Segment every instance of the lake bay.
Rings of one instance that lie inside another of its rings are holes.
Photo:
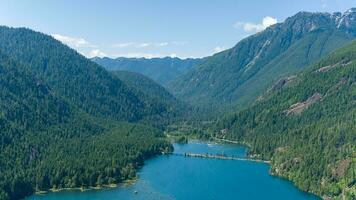
[[[74,191],[66,191],[33,196],[27,199],[32,200],[96,200],[102,199],[127,200],[155,200],[159,199],[166,200],[175,199],[179,200],[196,199],[218,200],[222,199],[257,200],[262,199],[285,200],[314,200],[319,198],[315,196],[299,190],[289,181],[269,175],[269,165],[264,163],[259,163],[247,161],[227,160],[196,158],[173,155],[164,155],[148,160],[138,174],[139,179],[133,185],[114,188],[108,188],[100,190],[93,190],[84,192]],[[190,153],[213,154],[222,153],[229,155],[242,157],[246,157],[246,148],[242,146],[230,144],[223,144],[196,142],[191,142],[187,144],[174,144],[174,152],[178,154]]]

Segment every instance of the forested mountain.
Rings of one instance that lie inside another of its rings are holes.
[[[204,59],[202,63],[174,81],[169,84],[168,88],[181,99],[199,105],[209,106],[214,105],[218,107],[222,105],[231,104],[238,105],[242,108],[252,102],[274,81],[285,75],[297,72],[309,66],[332,51],[348,43],[356,37],[356,9],[351,9],[343,14],[339,13],[330,14],[326,13],[315,13],[301,12],[291,17],[286,19],[283,23],[279,23],[269,27],[265,30],[240,41],[237,45],[232,48]]]
[[[356,36],[356,8],[343,13],[314,13],[302,12],[241,41],[233,48],[203,59],[159,58],[155,59],[97,58],[90,60],[50,36],[24,28],[11,28],[0,25],[0,200],[20,199],[39,191],[46,191],[51,189],[99,187],[118,183],[135,176],[136,170],[146,159],[164,152],[172,152],[172,146],[164,136],[163,131],[169,124],[172,131],[198,135],[198,138],[208,138],[210,132],[214,138],[234,140],[249,145],[251,157],[271,160],[271,173],[290,179],[302,189],[324,196],[351,199],[356,197],[356,42],[351,42]],[[237,105],[238,110],[233,110],[214,121],[204,111],[208,108],[213,110]],[[199,106],[192,108],[180,100],[186,101]],[[178,97],[172,95],[159,83],[173,91]]]
[[[169,108],[165,107],[165,102],[156,101],[152,101],[144,94],[126,85],[116,77],[97,64],[87,59],[58,41],[47,35],[24,28],[16,28],[0,27],[0,49],[8,56],[22,63],[28,65],[28,70],[32,71],[37,77],[54,90],[57,94],[62,96],[72,103],[76,106],[94,116],[101,117],[108,117],[117,120],[131,121],[132,122],[143,120],[148,117],[156,116],[160,117],[169,113]]]
[[[0,86],[1,94],[0,98],[1,122],[1,146],[11,144],[14,140],[18,140],[22,135],[22,130],[35,130],[40,131],[49,126],[66,122],[72,119],[73,109],[69,104],[59,97],[44,83],[40,80],[33,77],[24,66],[10,59],[0,52]]]
[[[157,83],[151,79],[145,76],[138,73],[126,71],[112,71],[112,73],[120,79],[120,80],[128,85],[132,86],[141,92],[147,94],[148,97],[152,98],[157,101],[162,101],[175,106],[176,107],[179,103],[179,101],[162,86]],[[174,109],[176,108],[171,108]]]
[[[162,152],[171,150],[171,145],[164,139],[162,130],[151,126],[163,128],[166,123],[176,117],[178,108],[184,110],[185,106],[177,107],[173,97],[157,98],[157,94],[149,94],[136,85],[127,81],[123,82],[116,76],[49,36],[28,29],[0,27],[0,175],[0,200],[19,199],[31,194],[36,191],[66,188],[85,188],[118,183],[135,175],[135,170],[142,164],[143,160]],[[152,91],[159,92],[160,88],[152,83],[146,87],[155,87]],[[147,125],[125,122],[121,121],[141,122]],[[158,94],[166,94],[164,89]]]
[[[102,58],[96,57],[91,60],[103,66],[108,70],[113,71],[121,70],[126,71],[136,72],[144,75],[154,80],[162,85],[165,85],[179,76],[183,74],[195,66],[201,63],[202,59],[183,59],[167,57],[163,58],[154,58],[150,59],[142,58],[125,58],[121,57],[114,59],[108,58],[106,57]]]
[[[191,119],[193,113],[195,113],[194,109],[185,103],[177,99],[162,86],[157,83],[151,79],[145,76],[138,73],[126,71],[112,71],[112,73],[120,79],[124,83],[130,87],[145,95],[145,98],[153,102],[160,102],[160,105],[166,109],[170,113],[165,115],[167,118],[163,121],[175,121],[185,119]],[[151,123],[155,120],[163,120],[159,118],[154,119],[155,115],[150,117],[146,117],[146,122]]]
[[[352,44],[337,51],[328,56],[310,69],[302,73],[282,79],[274,85],[250,108],[227,116],[219,120],[214,131],[216,137],[233,139],[250,145],[250,156],[272,160],[272,173],[289,179],[302,189],[326,196],[354,199],[356,195],[356,133],[356,41]]]

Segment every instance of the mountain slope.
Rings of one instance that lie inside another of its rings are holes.
[[[272,160],[272,173],[289,179],[302,189],[316,193],[320,195],[352,199],[356,197],[356,154],[356,41],[352,44],[331,54],[309,70],[278,82],[252,107],[219,120],[215,129],[216,137],[233,139],[250,144],[250,155]]]
[[[184,103],[178,100],[163,87],[154,81],[147,77],[138,73],[125,71],[112,71],[113,74],[118,77],[121,81],[127,85],[132,87],[141,93],[145,94],[146,98],[153,102],[161,102],[162,107],[167,108],[165,109],[171,114],[170,116],[174,122],[176,120],[179,118],[182,119],[182,117],[187,117],[187,111],[193,111],[190,107]],[[171,119],[165,119],[169,121]],[[155,120],[154,118],[150,121]],[[161,119],[156,119],[159,120]]]
[[[144,94],[137,91],[126,85],[116,77],[95,63],[87,59],[68,47],[51,37],[44,34],[27,29],[21,28],[16,28],[0,27],[0,48],[3,53],[16,60],[27,65],[30,71],[54,90],[58,94],[62,96],[79,108],[94,116],[101,117],[109,117],[116,120],[132,121],[135,122],[154,115],[161,116],[168,113],[168,109],[163,106],[163,102],[151,101]]]
[[[32,165],[39,160],[45,161],[39,158],[42,154],[41,150],[46,148],[49,143],[55,145],[59,138],[74,137],[75,133],[70,127],[75,128],[77,132],[84,131],[84,134],[89,134],[95,131],[94,125],[89,125],[78,127],[64,125],[79,119],[79,112],[60,97],[56,95],[54,91],[40,80],[36,78],[27,70],[26,66],[15,61],[0,53],[0,138],[0,199],[18,199],[30,194],[34,191],[34,185],[30,180],[30,172],[37,171]],[[55,126],[60,126],[65,130],[60,134],[56,135],[47,134],[46,137],[41,137],[40,134]],[[84,125],[86,122],[85,115],[81,120]],[[42,145],[36,146],[39,141]]]
[[[217,105],[236,104],[242,107],[254,101],[266,88],[270,83],[287,74],[297,72],[309,66],[333,50],[350,42],[356,35],[353,24],[356,23],[356,10],[352,9],[342,15],[339,13],[330,14],[326,13],[313,13],[301,12],[285,20],[285,22],[274,25],[261,32],[251,36],[239,42],[235,47],[207,58],[199,65],[182,76],[170,83],[168,87],[172,92],[180,98],[198,105]]]
[[[168,100],[155,99],[155,94],[149,94],[142,91],[133,84],[129,85],[96,64],[88,60],[59,42],[46,35],[26,29],[14,29],[0,26],[0,175],[0,200],[21,199],[37,191],[46,191],[50,189],[73,188],[85,188],[110,184],[116,184],[126,179],[134,177],[137,168],[142,165],[144,160],[165,151],[171,151],[171,145],[164,139],[162,130],[150,126],[160,127],[177,115]],[[147,125],[123,122],[118,121],[143,122]]]
[[[54,124],[64,123],[72,119],[73,108],[69,104],[59,97],[55,95],[53,91],[45,84],[41,81],[33,77],[23,66],[4,55],[0,52],[0,89],[1,93],[0,100],[1,138],[2,136],[1,146],[5,146],[11,144],[15,140],[20,137],[23,130],[35,130],[39,131]]]
[[[201,63],[201,59],[183,59],[167,57],[163,58],[154,58],[150,59],[142,58],[119,58],[113,59],[105,57],[103,58],[96,57],[91,60],[105,67],[107,70],[114,71],[121,70],[134,72],[142,74],[154,80],[162,85],[166,85],[170,81],[183,74],[187,71],[200,63]]]
[[[157,101],[160,99],[167,103],[169,102],[173,104],[178,104],[178,100],[159,84],[147,77],[138,73],[126,71],[112,71],[112,73],[120,79],[120,80],[128,85],[132,86],[140,91],[140,92],[145,93],[152,98],[156,99]]]

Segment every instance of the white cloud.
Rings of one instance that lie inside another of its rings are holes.
[[[174,58],[178,57],[176,53],[173,53],[168,56]]]
[[[266,28],[277,23],[277,19],[269,16],[267,16],[263,18],[262,24],[264,28]]]
[[[118,54],[113,57],[121,57],[136,58],[140,58],[144,57],[145,58],[149,58],[164,57],[163,55],[159,54],[144,53],[136,52],[137,53],[132,53]]]
[[[326,8],[327,7],[327,3],[326,0],[321,0],[321,6],[322,8]]]
[[[189,43],[185,41],[172,41],[171,44],[178,46],[183,46]]]
[[[128,42],[126,43],[122,43],[114,44],[113,47],[122,48],[129,47],[134,45],[136,44],[132,42]]]
[[[105,57],[108,55],[98,49],[96,49],[91,51],[90,51],[88,55],[86,56],[90,58],[97,57]]]
[[[114,48],[139,48],[156,47],[163,47],[171,45],[179,46],[177,45],[181,46],[186,44],[186,42],[178,42],[174,41],[172,42],[146,42],[142,43],[136,42],[132,42],[118,43],[113,45]]]
[[[138,48],[142,48],[147,47],[153,45],[149,43],[142,43],[137,45]]]
[[[66,36],[58,34],[52,34],[52,38],[53,37],[58,40],[65,44],[66,44],[74,48],[85,47],[89,47],[93,48],[97,46],[92,44],[86,40],[82,38],[76,38],[68,36]]]
[[[136,42],[132,42],[118,43],[110,46],[110,47],[123,49],[128,48],[137,49],[138,53],[134,51],[133,53],[126,51],[127,53],[123,52],[118,54],[114,52],[102,51],[103,47],[95,45],[91,43],[83,38],[79,38],[58,34],[51,34],[52,37],[71,47],[79,52],[79,53],[88,58],[97,57],[110,57],[114,58],[119,57],[130,57],[143,58],[141,57],[147,58],[178,57],[178,55],[174,53],[163,53],[165,54],[157,53],[147,53],[143,51],[149,50],[148,48],[154,48],[166,47],[170,45],[177,46],[181,46],[187,44],[187,42],[179,42],[175,41],[167,42],[141,42],[143,43]],[[143,52],[139,51],[138,49],[142,49]]]
[[[157,43],[157,46],[162,46],[160,47],[167,46],[168,46],[169,43],[167,42],[160,42],[162,43]]]
[[[227,48],[218,46],[214,48],[213,53],[213,54],[218,53],[222,51],[227,50],[225,49]]]
[[[268,27],[277,23],[277,19],[269,16],[267,16],[263,18],[261,23],[257,24],[248,22],[236,22],[233,26],[233,27],[238,29],[242,29],[246,32],[258,32],[262,31]]]
[[[150,43],[144,43],[130,42],[126,42],[124,43],[118,43],[113,45],[114,48],[126,48],[130,47],[137,48],[141,48],[145,47],[150,46]]]
[[[117,54],[116,54],[110,57],[116,58],[119,57],[136,58],[155,58],[172,57],[178,57],[177,54],[174,53],[170,54],[151,53],[135,52],[131,53]]]

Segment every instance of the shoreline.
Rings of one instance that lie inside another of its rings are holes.
[[[243,142],[236,141],[232,140],[225,139],[214,137],[211,138],[216,141],[216,140],[222,142],[228,143],[241,145],[246,146],[249,148],[251,148],[251,145],[247,143]]]
[[[114,184],[107,184],[100,186],[83,187],[69,188],[64,188],[56,189],[52,188],[47,191],[37,191],[33,194],[35,195],[45,195],[49,193],[54,193],[66,191],[73,191],[84,192],[94,190],[101,190],[110,188],[114,188],[127,187],[135,183],[139,178],[137,175],[135,178],[122,181],[122,182]],[[224,144],[228,143],[238,145],[245,146],[248,148],[252,147],[250,145],[246,143],[242,143],[237,141],[212,137],[211,140],[203,141],[205,140],[193,139],[188,139],[188,144],[190,141],[195,142],[207,143],[210,142],[215,142],[218,144]],[[319,199],[324,200],[328,200],[328,199],[310,191],[305,191],[300,188],[291,180],[278,174],[273,173],[269,170],[269,175],[275,177],[283,179],[290,182],[297,188],[301,191],[309,193],[318,197]],[[270,160],[262,160],[264,164],[266,164],[272,167],[272,164]],[[246,156],[246,159],[250,159],[252,160],[255,158],[252,156]],[[174,152],[166,154],[160,154],[163,155],[169,155],[173,153]]]
[[[290,182],[297,188],[301,191],[309,193],[314,195],[318,197],[322,200],[328,200],[331,198],[329,197],[325,197],[315,193],[312,191],[307,191],[302,189],[295,184],[294,181],[291,180],[286,177],[283,176],[276,173],[273,173],[270,169],[269,173],[271,176],[279,178],[286,180]],[[221,139],[216,137],[211,137],[215,140],[224,142],[234,144],[243,145],[248,147],[249,148],[252,146],[248,144],[232,140],[225,139]],[[264,160],[267,162],[265,163],[271,166],[271,167],[273,166],[271,160]],[[249,156],[247,156],[247,158],[252,158],[253,160],[253,157]]]
[[[74,191],[83,192],[95,190],[99,190],[111,188],[127,187],[135,183],[138,179],[138,177],[136,177],[132,179],[124,180],[123,182],[110,184],[105,184],[101,186],[80,187],[68,188],[61,188],[55,189],[57,188],[52,188],[48,190],[44,191],[37,191],[33,194],[36,195],[44,195],[50,193],[54,193],[68,191]]]
[[[124,180],[122,182],[110,184],[105,184],[101,186],[80,187],[68,188],[61,188],[55,189],[57,188],[51,188],[47,190],[43,191],[36,191],[29,196],[26,197],[25,198],[35,195],[45,195],[49,193],[55,193],[67,191],[75,191],[82,192],[94,190],[99,190],[111,188],[127,187],[135,183],[139,178],[137,173],[136,172],[136,177]],[[157,156],[164,155],[168,153],[162,152],[158,154],[153,156],[146,159],[145,160],[145,161],[153,158]],[[143,164],[143,165],[138,167],[137,170],[138,170],[143,167],[144,163]]]

